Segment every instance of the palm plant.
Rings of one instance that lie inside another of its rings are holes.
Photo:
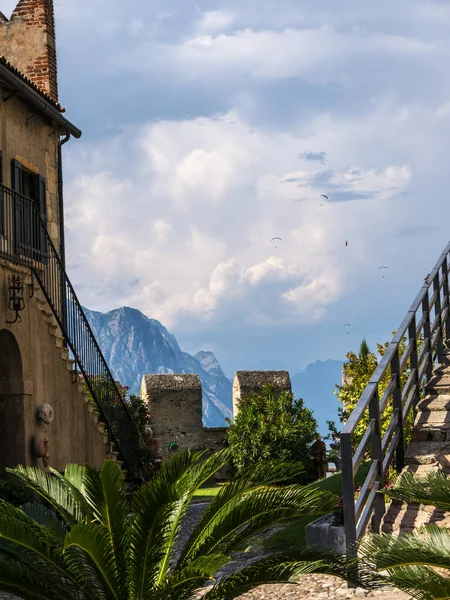
[[[446,529],[431,524],[399,537],[391,535],[374,535],[360,544],[360,553],[367,567],[380,574],[385,582],[404,591],[419,600],[441,600],[450,598],[450,532]],[[398,481],[395,487],[382,491],[389,496],[407,503],[415,503],[433,506],[448,511],[450,510],[450,479],[442,472],[429,473],[426,478],[420,478],[406,472]]]
[[[315,514],[329,510],[335,501],[334,495],[294,484],[277,487],[276,482],[297,477],[302,466],[295,463],[267,463],[242,472],[222,489],[208,506],[181,551],[175,546],[181,523],[196,490],[230,459],[229,449],[207,456],[203,453],[181,452],[164,464],[157,476],[134,493],[130,504],[127,499],[122,472],[115,462],[106,461],[100,473],[89,467],[68,465],[63,476],[55,472],[45,473],[37,469],[19,467],[10,471],[38,494],[42,501],[18,508],[0,500],[0,589],[30,600],[180,600],[192,598],[195,590],[209,581],[215,583],[203,597],[208,600],[232,599],[260,584],[290,581],[304,574],[315,572],[329,573],[361,584],[354,563],[334,554],[306,547],[295,553],[276,554],[261,559],[233,574],[214,581],[214,574],[230,561],[230,553],[243,545],[258,532],[276,522],[295,516]]]

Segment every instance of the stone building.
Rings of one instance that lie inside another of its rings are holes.
[[[20,0],[9,20],[0,12],[0,431],[0,475],[6,467],[20,464],[44,466],[48,464],[61,471],[68,462],[89,463],[100,467],[106,457],[117,457],[119,451],[125,461],[130,459],[126,430],[127,414],[117,397],[109,370],[98,348],[65,271],[64,221],[62,175],[62,147],[71,137],[79,138],[82,132],[66,118],[58,97],[57,68],[53,0]],[[80,371],[85,377],[80,384]]]

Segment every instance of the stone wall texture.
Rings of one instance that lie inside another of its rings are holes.
[[[13,96],[6,101],[0,103],[0,149],[2,153],[3,171],[1,175],[1,182],[9,188],[12,184],[12,163],[13,159],[18,161],[31,172],[46,177],[46,187],[47,229],[56,248],[60,248],[60,213],[58,197],[58,147],[59,135],[43,116],[33,115],[22,101]],[[0,21],[0,32],[2,26]]]
[[[174,442],[178,443],[180,449],[200,449],[203,431],[202,412],[202,387],[198,375],[192,374],[164,374],[162,375],[144,375],[141,389],[144,400],[148,403],[151,415],[153,436],[159,440],[161,457],[166,458],[170,455],[169,443]]]
[[[107,447],[104,434],[78,388],[73,371],[69,371],[70,362],[65,359],[66,349],[62,348],[61,339],[55,336],[55,327],[50,331],[48,322],[38,304],[46,306],[36,290],[33,298],[29,297],[31,278],[29,269],[11,264],[0,258],[0,475],[5,468],[21,464],[43,467],[42,459],[34,457],[31,452],[31,442],[34,435],[43,434],[48,438],[49,465],[62,472],[68,462],[85,463],[100,468],[107,457]],[[15,317],[8,307],[8,275],[22,275],[25,280],[25,309],[20,313],[22,321],[11,324],[6,323]],[[38,409],[44,404],[50,404],[54,412],[53,420],[49,425],[38,419]]]
[[[54,100],[58,100],[57,67],[55,37],[55,29],[53,0],[20,0],[12,14],[9,21],[2,15],[0,22],[0,46],[1,52],[10,63],[30,79],[41,89],[51,96]]]

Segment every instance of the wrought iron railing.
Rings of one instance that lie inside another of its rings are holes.
[[[43,293],[52,311],[74,361],[74,378],[78,379],[77,369],[99,411],[100,419],[105,423],[110,443],[113,443],[124,462],[126,468],[132,476],[138,476],[139,452],[139,432],[122,397],[96,340],[80,303],[64,269],[60,258],[34,201],[0,184],[0,256],[16,263],[28,266],[31,270]]]
[[[356,541],[361,538],[372,519],[372,531],[378,532],[385,511],[384,498],[380,492],[389,466],[394,462],[398,473],[403,467],[405,455],[405,424],[410,413],[416,406],[420,398],[420,391],[433,375],[433,363],[442,363],[444,358],[444,345],[450,336],[449,287],[449,277],[448,268],[450,247],[449,243],[430,273],[387,349],[353,411],[350,415],[341,433],[341,449],[344,523],[347,551],[354,552]],[[370,452],[370,468],[355,502],[354,476]],[[359,424],[367,421],[368,425],[354,454],[352,439]],[[392,411],[392,417],[386,422],[388,406]],[[380,385],[383,381],[385,389],[380,399]]]

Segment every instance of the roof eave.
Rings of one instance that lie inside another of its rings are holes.
[[[61,113],[39,94],[13,73],[4,65],[0,63],[0,80],[5,81],[9,87],[27,100],[39,112],[46,115],[51,121],[61,129],[62,133],[69,133],[76,138],[80,138],[82,134],[81,130],[79,129],[69,121],[63,117]]]

